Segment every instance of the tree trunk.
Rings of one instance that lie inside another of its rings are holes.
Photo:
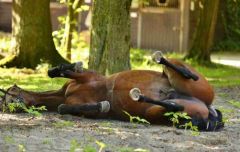
[[[71,49],[72,45],[71,42],[72,38],[72,34],[74,30],[76,27],[78,14],[79,14],[76,10],[82,5],[83,1],[84,0],[68,0],[67,3],[68,9],[66,21],[65,28],[65,36],[64,38],[65,40],[63,44],[64,45],[63,48],[64,52],[66,52],[66,57],[70,62],[71,60]]]
[[[130,69],[130,26],[130,18],[129,11],[130,13],[131,0],[94,0],[93,11],[92,21],[91,38],[90,51],[89,62],[89,68],[97,71],[103,74],[110,74],[115,73],[121,71]]]
[[[185,58],[197,60],[196,61],[199,63],[211,63],[210,56],[211,52],[210,51],[213,41],[213,40],[217,18],[219,4],[219,0],[199,0],[201,8],[198,22],[193,41],[192,46]]]
[[[44,62],[48,62],[54,66],[61,63],[67,63],[67,61],[63,59],[57,51],[54,44],[52,37],[52,30],[50,18],[50,7],[49,9],[50,0],[13,0],[12,19],[12,25],[13,29],[12,34],[12,39],[13,47],[12,49],[13,55],[10,60],[6,61],[5,65],[9,67],[12,66],[20,67],[35,68],[39,63]]]

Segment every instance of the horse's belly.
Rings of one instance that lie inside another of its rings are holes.
[[[110,89],[111,93],[108,98],[112,103],[111,105],[113,110],[119,114],[123,113],[122,112],[122,111],[126,111],[134,115],[144,116],[145,110],[151,106],[153,106],[151,104],[134,101],[130,98],[129,93],[132,88],[139,88],[144,95],[155,100],[160,100],[165,98],[169,89],[171,89],[171,87],[167,78],[163,76],[161,72],[147,71],[141,70],[137,70],[135,71],[128,71],[119,73],[114,75],[109,78],[109,84],[108,89]]]

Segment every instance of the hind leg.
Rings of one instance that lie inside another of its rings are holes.
[[[197,75],[198,75],[199,79],[197,81],[189,80],[191,79],[186,79],[177,73],[177,72],[172,69],[168,67],[164,67],[164,72],[166,75],[172,87],[179,93],[186,94],[184,95],[195,97],[202,101],[207,105],[211,105],[213,101],[214,97],[214,91],[212,87],[204,77],[193,69],[193,68],[179,61],[174,60],[170,60],[171,63],[186,67],[191,71]]]
[[[164,70],[163,68],[164,73],[167,77],[171,85],[177,92],[185,94],[189,96],[195,97],[199,99],[205,103],[205,104],[210,105],[212,104],[214,96],[214,92],[213,89],[206,79],[192,67],[189,65],[179,60],[173,59],[164,59],[160,52],[156,52],[153,57],[156,62],[164,65]]]

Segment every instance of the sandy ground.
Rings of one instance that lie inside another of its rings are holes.
[[[118,121],[114,120],[95,120],[67,115],[61,115],[54,113],[46,112],[41,117],[35,118],[32,117],[27,114],[6,114],[0,113],[0,152],[14,152],[23,151],[32,152],[36,151],[47,152],[61,152],[70,151],[70,149],[77,151],[83,151],[90,147],[99,151],[100,147],[96,142],[97,141],[105,144],[107,146],[101,151],[109,151],[113,152],[118,151],[126,152],[131,151],[147,151],[158,152],[165,151],[169,152],[174,151],[192,151],[199,152],[208,151],[225,152],[229,151],[234,152],[240,151],[240,109],[235,107],[227,101],[231,100],[235,100],[239,101],[240,97],[240,87],[233,87],[229,88],[216,89],[217,94],[214,105],[224,111],[224,115],[228,122],[226,124],[223,130],[219,132],[202,132],[197,136],[192,135],[190,131],[176,129],[172,127],[152,125],[148,126],[144,125]]]

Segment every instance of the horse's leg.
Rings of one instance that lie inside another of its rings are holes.
[[[185,94],[189,96],[192,96],[197,98],[204,102],[205,104],[210,105],[212,104],[214,96],[214,93],[213,89],[206,79],[199,73],[193,68],[189,65],[188,65],[181,61],[173,59],[169,59],[167,60],[157,53],[154,57],[157,63],[165,65],[164,68],[164,73],[167,77],[171,85],[177,92]]]
[[[191,121],[193,126],[197,126],[199,130],[206,131],[213,131],[221,129],[224,125],[223,121],[222,120],[222,115],[220,111],[216,110],[217,112],[217,116],[213,115],[209,110],[207,106],[202,102],[198,100],[175,99],[174,99],[170,99],[172,100],[166,100],[166,102],[169,102],[177,104],[182,106],[184,110],[179,112],[184,112],[189,116],[192,118],[190,119],[179,118],[180,123],[179,126],[183,125]],[[169,112],[173,112],[169,109],[165,107],[154,105],[146,110],[145,117],[149,120],[157,123],[158,122],[162,122],[166,121],[166,116],[164,116],[164,113]]]
[[[75,72],[68,70],[63,72],[62,73],[62,77],[68,78],[70,79],[74,79],[79,83],[85,83],[93,81],[100,81],[105,80],[105,77],[97,73],[92,71],[88,71],[80,73]]]
[[[58,112],[61,114],[65,114],[80,115],[84,115],[86,117],[97,118],[106,116],[107,114],[110,110],[110,103],[107,101],[102,101],[100,102],[91,103],[73,104],[62,104],[58,106]]]
[[[73,72],[77,72],[79,73],[83,72],[84,68],[83,70],[82,62],[75,62],[77,63],[69,64],[61,64],[58,66],[52,68],[48,70],[48,76],[52,78],[57,77],[62,77],[64,76],[63,72],[68,70]]]
[[[207,130],[209,131],[217,129],[222,128],[223,125],[221,112],[217,111],[216,109],[217,115],[212,114],[208,107],[201,101],[196,98],[192,97],[188,97],[177,93],[170,93],[169,98],[161,101],[156,101],[142,95],[139,89],[135,88],[131,90],[129,94],[131,98],[135,101],[148,103],[155,104],[147,109],[145,113],[145,117],[149,120],[155,122],[163,122],[163,116],[165,112],[175,112],[177,111],[182,112],[186,112],[192,119],[186,121],[192,121],[193,125],[194,125],[198,126],[200,130]]]
[[[184,108],[183,112],[188,113],[186,114],[192,118],[190,119],[178,118],[179,122],[180,123],[176,125],[180,126],[192,121],[192,125],[198,127],[198,130],[205,131],[215,131],[220,129],[225,125],[222,121],[222,116],[221,112],[217,110],[218,115],[217,116],[212,115],[209,111],[207,107],[204,103],[189,100],[179,99],[172,99],[171,102],[175,102],[175,103],[183,106]],[[163,115],[167,112],[171,112],[166,108],[156,105],[154,105],[145,110],[145,118],[151,122],[156,123],[166,123],[167,121],[167,117]]]

